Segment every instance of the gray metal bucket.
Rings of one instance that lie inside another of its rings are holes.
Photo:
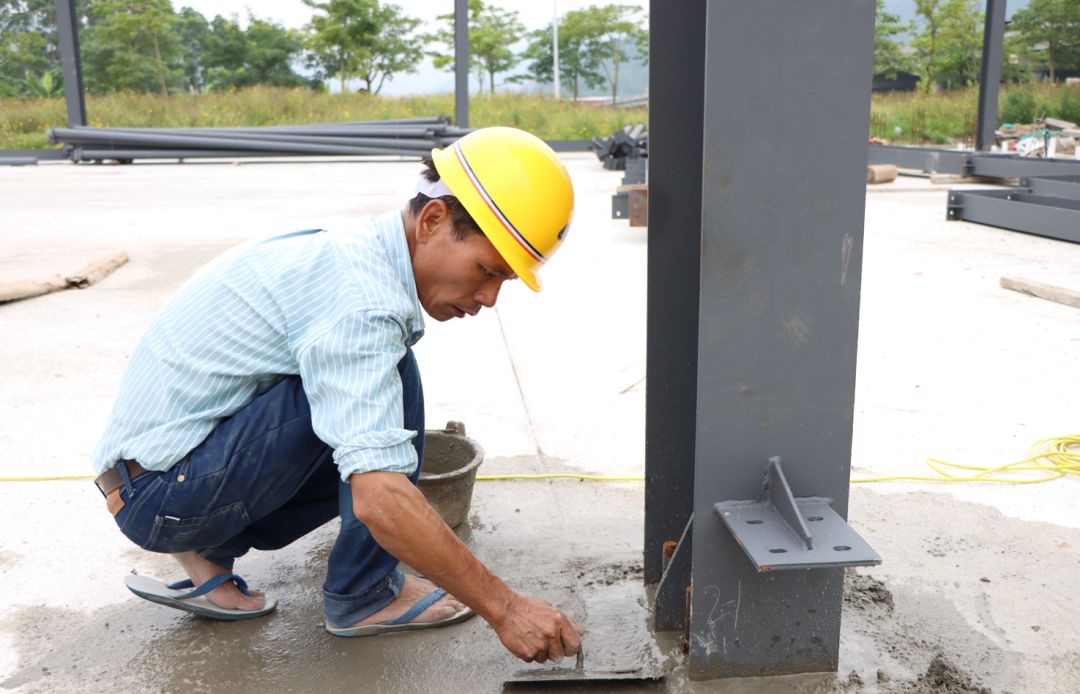
[[[424,456],[418,487],[446,524],[452,528],[456,527],[466,520],[469,512],[473,487],[478,468],[483,461],[484,451],[478,442],[464,435],[464,425],[457,422],[449,422],[445,430],[429,430],[425,433]]]

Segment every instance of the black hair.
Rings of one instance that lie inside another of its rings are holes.
[[[455,196],[449,195],[443,195],[438,198],[445,202],[448,208],[452,223],[452,235],[455,240],[461,240],[473,233],[484,234],[470,214]],[[409,213],[414,217],[418,217],[427,204],[433,199],[421,193],[417,193],[408,203]],[[440,175],[436,169],[433,160],[426,157],[422,162],[425,167],[421,174],[426,181],[433,183],[440,180]]]

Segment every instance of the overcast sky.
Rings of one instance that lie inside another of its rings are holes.
[[[177,10],[186,5],[193,8],[210,20],[216,15],[238,14],[245,26],[249,6],[259,18],[272,19],[289,27],[298,28],[310,21],[312,10],[298,0],[200,0],[172,0]],[[436,69],[427,58],[416,75],[403,75],[383,87],[383,94],[392,95],[453,90],[453,74]],[[490,4],[519,12],[519,19],[530,31],[551,22],[556,3],[551,0],[543,0],[528,2],[520,0],[494,0]],[[396,0],[407,15],[426,20],[420,31],[434,31],[436,27],[435,16],[453,13],[454,0]],[[557,9],[560,14],[594,4],[603,5],[613,0],[557,0]],[[647,9],[648,2],[635,3],[628,0],[623,0],[623,4],[638,4]],[[331,80],[333,90],[337,90],[337,81]]]

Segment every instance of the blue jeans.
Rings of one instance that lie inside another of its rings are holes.
[[[398,560],[379,546],[353,512],[350,484],[342,482],[330,448],[313,433],[309,404],[299,376],[290,376],[222,423],[197,447],[166,472],[148,472],[130,481],[124,465],[119,466],[125,481],[120,493],[125,505],[114,518],[124,534],[145,550],[164,553],[195,551],[213,563],[231,570],[235,560],[250,549],[271,550],[282,548],[340,515],[342,525],[330,556],[323,591],[327,622],[334,628],[348,627],[383,608],[399,595],[405,577],[397,568]],[[419,432],[412,440],[419,460],[423,461],[424,403],[421,379],[413,352],[409,349],[398,365],[404,392],[404,429]],[[409,478],[415,486],[420,475],[420,466]]]

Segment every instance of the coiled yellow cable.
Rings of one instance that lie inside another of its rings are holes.
[[[1070,474],[1080,474],[1080,450],[1073,452],[1070,447],[1080,448],[1080,435],[1067,435],[1038,440],[1029,449],[1029,457],[1020,461],[992,467],[957,464],[927,457],[926,464],[940,476],[909,476],[903,475],[857,478],[850,479],[854,483],[863,483],[889,481],[980,482],[995,482],[1019,484],[1029,484],[1049,481]],[[571,479],[605,481],[643,482],[645,477],[622,477],[589,475],[566,473],[553,474],[477,475],[476,481],[512,480]],[[0,481],[41,481],[95,479],[95,476],[83,475],[15,477],[0,477]],[[1037,478],[1023,479],[1000,476],[1004,473],[1021,473],[1039,472],[1047,473]],[[949,472],[941,467],[978,471],[975,475],[958,476]]]
[[[851,482],[873,482],[903,480],[946,482],[997,482],[1019,484],[1029,484],[1049,481],[1070,474],[1080,474],[1080,451],[1070,451],[1070,447],[1080,447],[1080,435],[1067,435],[1038,440],[1029,449],[1029,457],[1020,461],[992,467],[956,464],[932,458],[926,458],[927,465],[941,476],[888,476],[864,478],[852,478]],[[1039,477],[1026,479],[999,476],[1003,473],[1023,473],[1035,471],[1047,473]],[[938,466],[978,471],[975,475],[960,476],[952,474]]]

